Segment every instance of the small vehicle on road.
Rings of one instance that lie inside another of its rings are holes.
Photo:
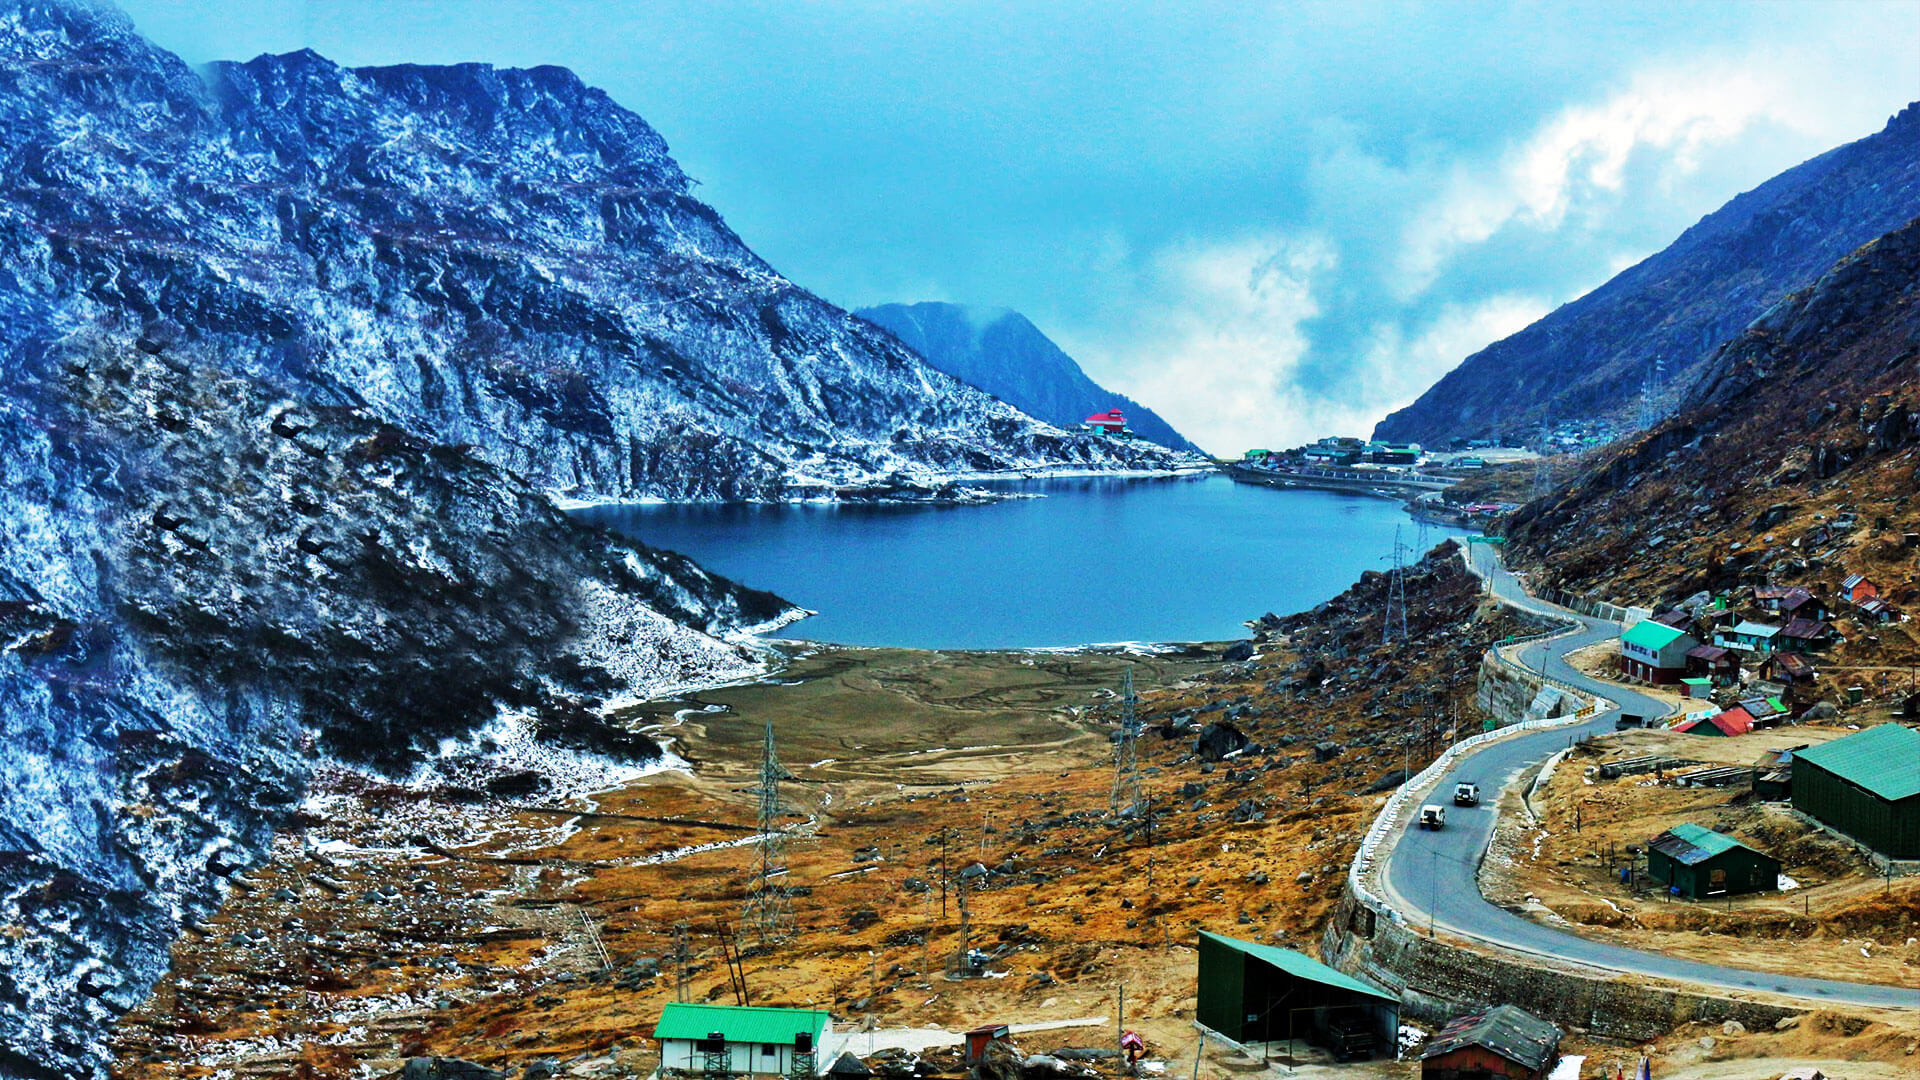
[[[1615,718],[1615,730],[1624,730],[1646,726],[1645,717],[1639,714],[1621,713]]]
[[[1452,799],[1454,805],[1470,807],[1479,805],[1481,797],[1477,783],[1471,782],[1461,782],[1456,785]]]
[[[1421,807],[1417,819],[1417,824],[1419,828],[1438,830],[1444,827],[1446,815],[1446,810],[1444,806],[1437,804],[1426,804]]]

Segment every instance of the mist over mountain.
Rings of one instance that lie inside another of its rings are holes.
[[[1086,416],[1117,407],[1123,410],[1132,429],[1140,437],[1173,449],[1200,452],[1198,448],[1148,407],[1098,385],[1063,351],[1024,316],[1012,310],[935,302],[889,304],[859,309],[857,314],[891,332],[939,369],[1043,421],[1068,429],[1079,425]]]
[[[1379,422],[1376,438],[1437,444],[1458,436],[1529,436],[1540,424],[1588,418],[1623,422],[1635,416],[1643,386],[1658,364],[1664,369],[1665,409],[1683,408],[1708,357],[1784,296],[1811,283],[1844,255],[1920,215],[1920,103],[1902,109],[1880,132],[1820,155],[1731,200],[1682,234],[1673,244],[1521,331],[1470,356],[1411,404]]]

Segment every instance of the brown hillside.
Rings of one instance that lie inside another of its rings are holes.
[[[1597,458],[1574,482],[1518,511],[1507,528],[1517,560],[1535,571],[1538,584],[1629,603],[1651,604],[1745,584],[1802,584],[1820,593],[1851,572],[1868,573],[1897,606],[1914,598],[1920,510],[1913,501],[1920,437],[1915,398],[1920,396],[1920,221],[1914,221],[1849,255],[1808,288],[1785,299],[1719,352],[1694,388],[1692,408]],[[1888,649],[1913,650],[1904,634],[1888,633]],[[1857,645],[1871,636],[1863,627],[1841,627]]]

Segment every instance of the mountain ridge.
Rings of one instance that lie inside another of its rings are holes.
[[[1879,132],[1820,154],[1737,196],[1691,227],[1667,247],[1530,325],[1466,358],[1411,404],[1387,416],[1375,426],[1375,438],[1439,445],[1456,436],[1529,435],[1543,423],[1593,417],[1623,424],[1633,419],[1643,385],[1656,362],[1664,364],[1669,396],[1684,400],[1707,357],[1775,302],[1819,277],[1840,257],[1920,214],[1920,102],[1901,108]]]
[[[1920,421],[1920,223],[1920,217],[1846,255],[1811,284],[1785,297],[1714,354],[1700,377],[1697,403],[1651,430],[1602,451],[1568,484],[1517,511],[1506,528],[1515,552],[1548,586],[1646,604],[1677,601],[1701,589],[1723,591],[1744,584],[1799,584],[1823,589],[1850,572],[1870,574],[1894,603],[1910,603],[1920,592],[1906,535],[1920,529],[1910,502]]]
[[[1117,406],[1124,411],[1131,429],[1142,438],[1174,450],[1202,452],[1149,407],[1097,384],[1080,366],[1022,314],[1011,309],[926,301],[910,304],[887,304],[857,309],[855,314],[885,329],[944,372],[985,391],[1036,418],[1069,430],[1091,415]]]

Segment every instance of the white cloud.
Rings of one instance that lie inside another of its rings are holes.
[[[1400,324],[1388,323],[1377,326],[1360,362],[1366,391],[1358,404],[1374,418],[1407,405],[1467,356],[1522,329],[1548,314],[1553,306],[1534,295],[1501,294],[1472,303],[1448,304],[1434,317],[1410,335]]]
[[[1334,248],[1320,238],[1265,236],[1215,243],[1182,243],[1154,254],[1143,268],[1134,294],[1145,299],[1136,307],[1127,360],[1113,373],[1111,386],[1149,404],[1178,429],[1208,448],[1225,453],[1276,439],[1278,430],[1300,430],[1300,396],[1292,378],[1309,345],[1301,325],[1321,311],[1313,290],[1338,262]]]
[[[1761,120],[1801,132],[1817,126],[1780,81],[1762,74],[1763,67],[1752,64],[1641,72],[1626,89],[1599,103],[1566,107],[1513,148],[1492,168],[1457,165],[1437,196],[1408,224],[1391,283],[1400,300],[1409,300],[1427,291],[1459,250],[1483,243],[1511,225],[1552,234],[1609,211],[1623,194],[1630,167],[1644,164],[1654,168],[1659,186],[1667,187],[1698,170],[1707,153],[1734,141]]]

